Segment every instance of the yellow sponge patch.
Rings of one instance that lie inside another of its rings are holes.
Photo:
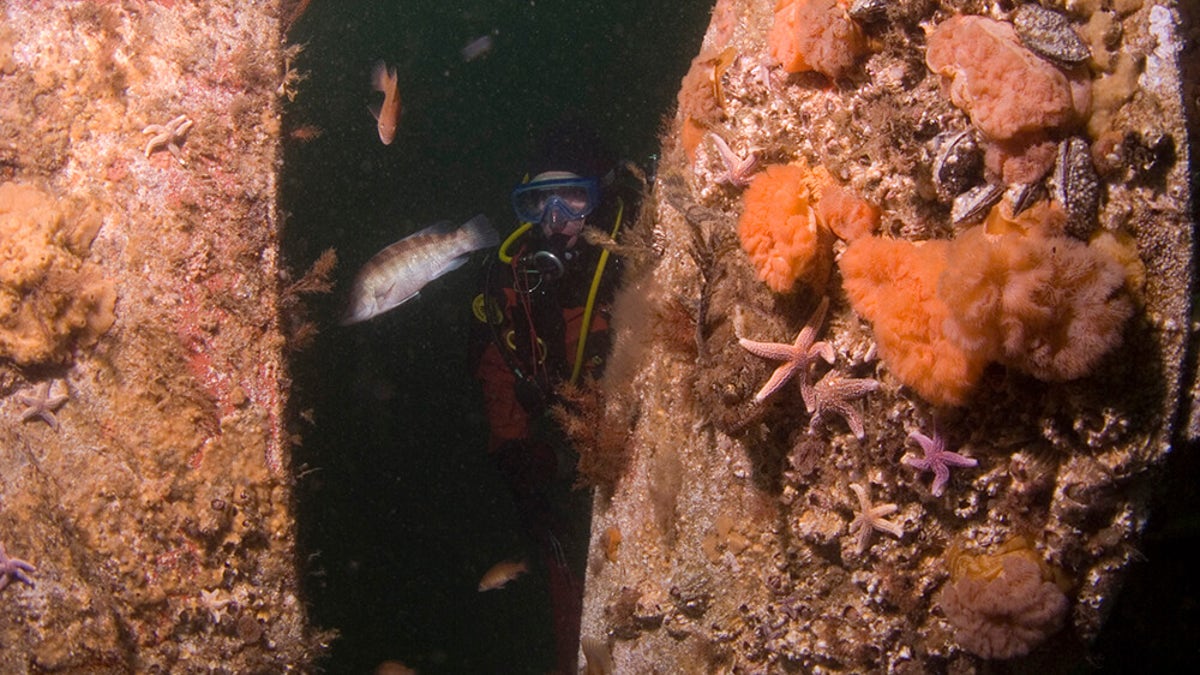
[[[59,363],[67,361],[74,347],[92,345],[113,324],[116,293],[113,284],[104,278],[100,268],[84,259],[100,223],[94,214],[80,214],[32,185],[8,182],[0,185],[0,358],[9,359],[20,365]]]

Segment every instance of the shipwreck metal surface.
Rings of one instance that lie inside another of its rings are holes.
[[[876,377],[882,386],[860,402],[867,436],[860,443],[839,420],[811,434],[797,387],[760,409],[751,400],[773,367],[739,348],[736,338],[750,333],[789,343],[818,301],[813,293],[778,297],[757,280],[736,238],[741,189],[721,179],[729,173],[713,140],[700,140],[691,161],[681,148],[682,114],[667,132],[654,195],[652,247],[662,256],[634,271],[617,306],[615,352],[592,409],[593,445],[615,454],[619,474],[595,499],[582,634],[593,664],[610,656],[615,672],[971,672],[985,662],[961,646],[936,600],[958,546],[986,551],[1019,539],[1062,574],[1070,609],[1065,627],[1027,657],[1026,665],[1062,670],[1086,657],[1137,554],[1155,476],[1174,446],[1195,438],[1191,367],[1194,229],[1190,212],[1189,147],[1180,65],[1193,19],[1172,2],[1051,3],[1081,29],[1091,12],[1104,12],[1109,29],[1095,41],[1110,51],[1092,77],[1117,92],[1093,108],[1097,129],[1124,138],[1123,157],[1150,156],[1147,172],[1128,162],[1104,168],[1097,228],[1132,235],[1147,276],[1122,345],[1088,377],[1050,384],[993,368],[966,406],[937,409],[898,383],[876,357],[870,325],[850,310],[835,271],[829,286],[830,316],[818,338],[833,343],[840,361],[855,377]],[[981,14],[1010,21],[1014,3],[906,1],[888,4],[885,19],[864,23],[871,51],[837,81],[812,73],[787,75],[771,64],[765,45],[775,3],[769,0],[718,0],[702,49],[712,60],[720,111],[705,124],[738,154],[757,153],[764,163],[806,162],[820,166],[882,210],[881,235],[904,239],[951,239],[957,230],[934,181],[932,138],[970,126],[924,64],[924,36],[933,25],[955,14]],[[900,458],[914,448],[907,435],[936,424],[979,466],[955,472],[952,487],[939,497]],[[876,532],[861,553],[850,525],[861,508],[850,484],[863,486],[874,504],[892,504],[902,537]],[[1136,88],[1122,94],[1118,63],[1124,53],[1136,61]],[[1170,157],[1147,149],[1168,146]]]
[[[30,584],[15,580],[0,591],[0,672],[280,672],[309,665],[320,648],[307,628],[296,576],[283,414],[287,382],[277,308],[276,184],[281,86],[285,80],[277,2],[15,1],[0,2],[0,182],[22,198],[5,203],[4,227],[40,227],[48,254],[31,262],[17,253],[5,260],[5,292],[40,299],[42,329],[53,332],[58,310],[77,295],[115,291],[111,316],[99,311],[98,337],[68,326],[47,352],[9,351],[0,361],[0,540],[8,556],[31,563]],[[4,248],[39,256],[34,238]],[[63,288],[61,280],[77,278],[96,281],[86,288]],[[8,276],[14,270],[35,270],[49,260],[50,272]]]

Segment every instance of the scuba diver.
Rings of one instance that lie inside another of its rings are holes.
[[[474,304],[472,368],[483,389],[485,410],[490,432],[488,448],[512,494],[523,529],[548,571],[558,673],[575,673],[584,582],[573,572],[569,549],[578,561],[588,539],[573,536],[570,523],[550,494],[559,467],[556,449],[567,444],[546,414],[557,386],[566,382],[577,384],[600,374],[609,346],[609,306],[620,263],[584,239],[584,227],[590,223],[614,239],[639,191],[629,190],[628,201],[615,193],[625,191],[612,179],[604,186],[599,179],[561,170],[541,172],[512,190],[511,203],[521,225],[504,241],[486,269],[484,287]]]

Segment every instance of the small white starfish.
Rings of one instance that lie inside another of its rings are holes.
[[[758,166],[759,160],[757,153],[752,151],[746,158],[742,158],[735,154],[728,144],[719,134],[711,133],[726,170],[717,180],[718,183],[728,183],[737,187],[744,187],[748,185]]]
[[[219,597],[220,589],[205,590],[201,589],[201,606],[210,613],[213,623],[219,624],[223,618],[227,606],[232,602],[232,598],[226,598],[222,599]]]
[[[160,147],[164,147],[183,165],[187,165],[179,146],[194,123],[185,115],[181,115],[164,125],[152,124],[143,129],[142,134],[156,134],[146,143],[144,154],[148,158],[154,150]]]
[[[876,506],[872,505],[867,489],[853,482],[850,487],[856,494],[860,507],[849,527],[852,535],[857,529],[857,539],[856,552],[860,555],[867,550],[870,537],[873,531],[877,530],[889,533],[898,538],[903,537],[904,532],[901,524],[887,520],[883,517],[896,512],[899,507],[895,504],[883,504]]]
[[[20,420],[25,422],[38,417],[56,431],[60,428],[54,412],[69,399],[67,393],[54,388],[58,380],[40,382],[33,390],[33,395],[22,393],[17,396],[28,407],[21,413]]]

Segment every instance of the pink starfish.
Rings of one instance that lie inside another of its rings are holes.
[[[833,363],[836,354],[828,342],[813,342],[824,318],[829,302],[826,296],[791,344],[761,342],[739,337],[739,344],[748,351],[758,356],[773,360],[785,361],[775,371],[754,397],[755,403],[760,403],[779,389],[799,372],[803,399],[807,404],[812,395],[812,386],[809,381],[809,369],[819,356],[829,363]]]
[[[933,438],[928,437],[919,432],[910,433],[909,440],[915,440],[921,446],[924,456],[920,458],[907,454],[900,460],[905,464],[919,471],[931,471],[935,474],[931,487],[931,492],[936,498],[941,496],[948,481],[951,466],[964,467],[973,467],[978,465],[977,460],[946,450],[944,439],[935,427]]]
[[[876,380],[864,378],[847,378],[832,369],[816,383],[805,397],[805,402],[812,416],[809,425],[810,430],[815,429],[830,412],[836,413],[844,418],[857,439],[862,440],[865,436],[865,430],[860,414],[850,402],[878,389],[879,384]]]
[[[40,418],[56,431],[60,428],[54,412],[68,400],[68,395],[64,393],[56,393],[54,386],[59,380],[51,380],[39,383],[34,389],[32,395],[21,393],[17,397],[28,407],[22,412],[20,418],[22,422],[28,421],[35,418]]]
[[[725,173],[717,179],[717,183],[728,183],[738,187],[744,187],[748,185],[759,164],[757,153],[751,152],[746,158],[742,158],[735,154],[728,144],[719,134],[711,133],[726,169]]]

